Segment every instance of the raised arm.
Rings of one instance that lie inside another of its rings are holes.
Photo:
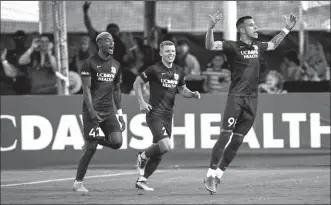
[[[208,50],[221,50],[223,49],[223,45],[221,41],[214,41],[214,37],[213,30],[217,22],[221,20],[222,16],[223,15],[218,12],[213,15],[209,15],[209,23],[207,32],[205,40],[205,48]]]
[[[30,63],[31,61],[31,55],[35,49],[39,47],[39,38],[34,38],[36,39],[33,39],[31,47],[20,57],[18,63],[21,65],[26,65]]]
[[[88,12],[91,2],[85,1],[84,6],[83,4],[84,19],[84,23],[88,31],[88,33],[91,39],[93,39],[97,36],[97,32],[92,25],[90,18],[88,14]]]
[[[295,25],[296,23],[296,17],[292,14],[291,13],[289,17],[286,17],[285,15],[286,23],[285,29],[284,27],[281,32],[269,41],[268,44],[267,50],[275,50],[280,44],[286,36],[291,30]]]

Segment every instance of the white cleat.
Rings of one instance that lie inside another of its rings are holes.
[[[79,192],[82,193],[88,193],[88,191],[84,185],[83,181],[76,181],[76,179],[73,185],[73,191]]]
[[[147,191],[154,191],[154,189],[148,185],[147,180],[145,178],[141,177],[139,177],[136,182],[136,188]]]

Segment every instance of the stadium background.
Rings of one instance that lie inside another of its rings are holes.
[[[66,190],[70,184],[51,187],[3,189],[4,184],[64,177],[73,176],[77,165],[83,143],[81,132],[81,95],[63,96],[35,96],[1,96],[1,176],[2,202],[7,203],[50,203],[51,198],[58,198],[59,189]],[[248,174],[246,179],[252,179],[256,182],[266,180],[271,184],[278,185],[279,181],[272,178],[288,172],[276,170],[290,170],[290,175],[284,175],[284,179],[293,177],[296,181],[310,180],[305,173],[309,169],[322,169],[320,181],[308,181],[306,185],[310,188],[310,183],[318,183],[322,187],[315,192],[310,190],[303,201],[324,202],[330,200],[330,188],[329,184],[330,174],[324,174],[324,169],[330,170],[330,92],[310,93],[301,92],[277,95],[261,94],[256,122],[231,166],[229,178],[236,181],[238,176],[246,176],[246,169],[253,169],[260,173],[253,177]],[[174,118],[173,149],[165,158],[161,165],[161,169],[178,170],[161,176],[165,187],[176,187],[178,177],[175,173],[182,173],[181,177],[194,182],[203,175],[209,159],[211,150],[220,129],[219,125],[226,101],[226,93],[218,94],[203,94],[201,101],[192,101],[181,97],[177,99]],[[204,50],[204,38],[208,15],[218,10],[226,15],[228,11],[224,9],[222,1],[156,1],[155,25],[166,28],[179,39],[185,39],[189,41],[191,53],[195,55],[202,65],[207,64],[216,53]],[[127,129],[124,133],[124,143],[121,150],[115,151],[100,147],[93,159],[88,174],[116,172],[120,170],[134,170],[137,150],[146,148],[151,140],[143,115],[139,114],[138,105],[134,96],[123,95],[123,108],[127,122]],[[104,30],[106,25],[111,22],[117,23],[121,29],[121,39],[127,39],[135,36],[142,37],[144,30],[144,1],[93,1],[89,13],[93,26],[99,31]],[[291,13],[297,15],[303,3],[299,1],[237,1],[237,16],[250,15],[254,16],[261,31],[261,40],[269,40],[284,27],[283,15]],[[330,2],[317,1],[304,4],[310,8],[304,11],[303,16],[306,28],[304,33],[306,42],[317,41],[322,45],[326,58],[330,60]],[[1,19],[0,50],[13,48],[12,37],[15,30],[23,30],[27,33],[39,31],[53,38],[52,2],[40,1],[40,22]],[[73,55],[74,48],[78,43],[78,37],[87,33],[84,23],[82,7],[85,1],[67,1],[66,6],[69,58]],[[289,50],[299,51],[299,23],[276,51],[268,53],[265,57],[271,70],[278,70],[284,53]],[[193,203],[200,200],[188,199],[187,195],[191,196],[192,189],[182,196],[173,194],[174,190],[168,190],[169,194],[162,198],[164,203],[176,202]],[[268,195],[271,199],[268,203],[283,202],[298,202],[298,194],[293,191],[302,189],[292,188],[290,192],[281,186],[279,193],[293,193],[293,201],[287,201],[273,192]],[[77,201],[75,197],[64,194],[61,203],[109,203],[109,201]],[[224,34],[226,23],[224,19],[215,29],[216,33],[215,39],[221,38]],[[114,203],[138,203],[129,197],[123,196],[123,202],[120,197],[112,199]],[[101,182],[96,185],[103,189],[109,188],[107,184],[122,186],[122,182]],[[238,199],[237,203],[250,203],[246,199],[233,194],[231,198]],[[257,184],[255,196],[268,188]],[[218,203],[202,197],[201,203]],[[223,203],[232,203],[232,199],[222,198]],[[242,192],[247,195],[254,185],[250,184],[250,189]],[[156,199],[145,203],[160,203]],[[237,194],[238,187],[231,190]],[[168,176],[174,177],[167,181]],[[100,172],[100,168],[107,170]],[[176,191],[182,193],[182,189]]]
[[[47,97],[39,96],[1,96],[1,135],[2,147],[7,147],[17,140],[16,148],[3,149],[1,157],[2,168],[31,168],[46,165],[46,160],[34,160],[34,156],[44,157],[57,156],[61,151],[52,150],[51,145],[57,137],[56,132],[61,124],[60,115],[72,115],[78,118],[80,111],[80,103],[82,96],[69,96],[64,98],[55,96]],[[297,148],[315,152],[329,153],[330,143],[330,132],[324,130],[330,129],[329,100],[328,93],[315,93],[297,96],[304,99],[296,111],[289,109],[285,112],[285,107],[277,106],[274,100],[289,107],[295,107],[297,93],[277,96],[262,95],[260,100],[262,105],[255,127],[257,127],[257,139],[262,143],[265,136],[275,134],[274,138],[280,138],[285,140],[284,145],[275,145],[276,151],[279,148],[291,151]],[[223,8],[223,3],[218,1],[157,1],[155,9],[155,25],[166,28],[179,39],[187,39],[190,43],[191,51],[198,59],[201,65],[206,64],[215,53],[204,51],[204,38],[207,21],[207,15],[218,10],[226,15],[227,10]],[[112,1],[110,2],[93,2],[89,12],[93,26],[100,31],[104,29],[106,24],[110,22],[115,22],[120,26],[122,39],[126,39],[129,34],[142,37],[144,28],[144,3],[139,1]],[[302,2],[290,1],[281,1],[269,2],[237,1],[237,16],[253,14],[261,31],[261,39],[268,40],[284,26],[284,14],[292,13],[297,15]],[[306,39],[315,40],[320,42],[326,54],[330,52],[330,3],[319,1],[316,5],[309,3],[310,8],[304,11],[303,15]],[[43,1],[39,3],[39,22],[32,22],[1,19],[1,48],[8,48],[12,47],[10,38],[15,31],[20,29],[29,33],[37,31],[41,31],[51,36],[53,31],[52,2]],[[51,123],[50,143],[41,148],[33,147],[28,148],[36,151],[24,151],[24,141],[25,128],[36,137],[43,132],[30,128],[36,125],[31,124],[29,129],[23,126],[25,115],[32,116],[43,116]],[[198,116],[204,113],[223,113],[226,95],[205,94],[197,107],[196,102],[189,102],[189,110],[179,109],[175,117],[175,126],[181,126],[186,123],[188,119],[183,120],[183,116],[190,113],[194,113]],[[70,56],[79,36],[87,32],[83,20],[82,6],[85,1],[67,1],[66,6],[66,21],[68,36],[68,51]],[[265,56],[271,69],[277,69],[281,61],[282,53],[292,49],[299,50],[299,22],[291,33],[276,51]],[[279,118],[286,113],[300,113],[305,115],[300,128],[299,143],[298,147],[294,148],[288,143],[295,134],[284,120]],[[81,146],[81,140],[74,142],[73,138],[65,148],[66,153],[77,153],[64,160],[49,160],[47,165],[72,165],[80,152]],[[132,123],[132,118],[138,114],[136,102],[133,96],[125,96],[123,100],[124,108],[128,116],[128,122]],[[195,120],[192,129],[196,129],[196,133],[191,136],[195,142],[194,151],[207,149],[209,153],[211,146],[203,148],[200,141],[204,136],[199,135],[203,129],[199,127],[199,120]],[[179,131],[174,138],[174,147],[179,147],[179,153],[187,151],[184,139],[189,138],[189,134],[184,131]],[[274,123],[275,131],[263,131],[266,120],[262,117],[269,112],[276,116]],[[322,126],[320,135],[314,135],[310,117],[312,113],[318,113],[320,120],[317,126]],[[128,147],[129,152],[122,151],[131,160],[115,160],[117,164],[124,164],[129,161],[128,166],[133,166],[136,148]],[[265,153],[278,153],[262,145],[257,147],[244,146],[243,150],[254,154],[256,150],[266,150]],[[216,28],[216,39],[223,35],[226,23],[224,19]],[[100,165],[111,164],[106,157],[99,160],[97,156],[93,162]],[[67,127],[63,134],[68,137],[75,135],[72,130],[75,123]],[[127,137],[128,142],[139,134],[132,131],[129,126]],[[321,144],[314,148],[312,142],[315,136],[320,137]],[[329,165],[328,154],[319,163]],[[184,106],[180,103],[186,104],[185,100],[179,99],[176,107]],[[13,163],[12,158],[16,158],[24,163]],[[203,111],[206,104],[214,108]],[[103,154],[110,150],[102,150]],[[317,97],[323,100],[316,101]],[[82,123],[77,121],[79,127]],[[216,122],[221,120],[216,117]],[[39,109],[34,110],[34,106]],[[176,148],[174,152],[176,157]],[[136,107],[135,111],[132,107]]]

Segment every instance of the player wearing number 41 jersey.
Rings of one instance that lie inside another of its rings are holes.
[[[221,133],[213,148],[208,171],[204,183],[207,190],[211,193],[215,193],[217,184],[219,183],[224,171],[229,165],[234,158],[245,136],[253,125],[257,108],[257,102],[259,75],[259,66],[260,68],[259,58],[262,52],[276,49],[288,33],[295,25],[296,21],[296,17],[291,14],[289,18],[286,18],[286,27],[276,36],[270,42],[263,42],[257,41],[258,36],[256,24],[251,16],[246,16],[239,18],[236,24],[237,29],[241,38],[237,41],[214,41],[213,36],[213,29],[216,23],[221,19],[221,14],[217,13],[210,16],[209,27],[206,37],[205,45],[208,50],[223,51],[226,55],[232,71],[231,82],[227,101],[222,121],[222,126]]]
[[[185,76],[182,68],[172,63],[174,62],[176,51],[174,43],[170,41],[163,41],[160,46],[160,56],[162,57],[162,61],[147,68],[136,80],[134,84],[135,93],[139,103],[141,112],[146,113],[146,122],[152,133],[153,137],[153,144],[147,149],[139,153],[137,157],[137,165],[138,173],[140,176],[136,182],[136,188],[148,191],[152,191],[155,190],[147,184],[147,180],[157,168],[161,160],[163,155],[169,151],[174,103],[176,94],[178,91],[183,97],[194,98],[200,99],[200,95],[198,91],[193,92],[188,89],[185,84]],[[141,90],[141,86],[149,81],[150,93],[150,98],[149,103],[146,103],[143,98]]]
[[[81,75],[83,86],[83,93],[84,97],[83,106],[83,135],[85,140],[85,144],[83,148],[83,153],[81,156],[77,170],[76,179],[73,186],[73,191],[84,192],[88,192],[83,183],[83,180],[88,168],[89,163],[95,152],[98,144],[114,149],[119,149],[122,145],[122,132],[125,128],[125,123],[122,115],[121,104],[120,79],[120,64],[112,57],[114,46],[114,42],[112,36],[107,32],[102,32],[97,36],[96,41],[99,48],[98,53],[85,60],[81,70]],[[112,102],[113,98],[119,117],[117,121]],[[99,136],[102,130],[105,136]],[[118,121],[119,119],[122,126],[121,127]]]

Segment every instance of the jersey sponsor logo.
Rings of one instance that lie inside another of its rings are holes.
[[[90,75],[90,73],[86,71],[82,71],[81,74],[82,75]]]
[[[240,51],[241,55],[245,58],[243,59],[253,59],[258,58],[258,50],[249,50],[245,51]]]
[[[97,75],[98,81],[102,81],[109,82],[113,81],[113,80],[115,77],[115,73],[97,73]]]
[[[99,65],[97,65],[97,68],[101,68],[101,66]]]
[[[164,87],[171,88],[175,88],[177,86],[178,82],[178,80],[165,79],[161,79],[162,86]]]

